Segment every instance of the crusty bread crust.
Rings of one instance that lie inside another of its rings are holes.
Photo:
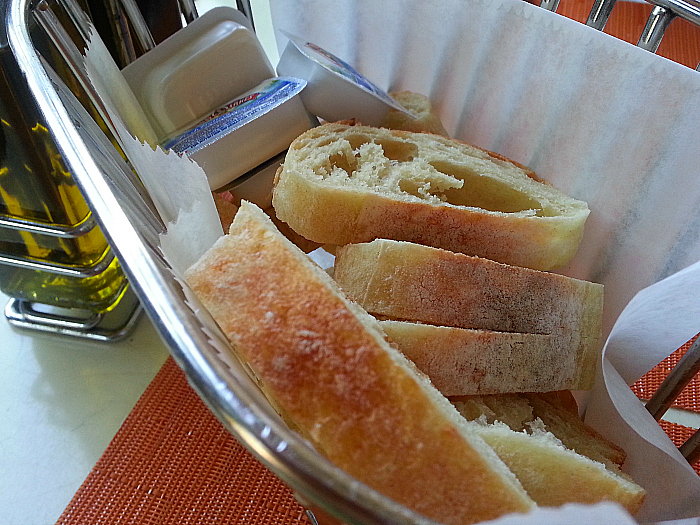
[[[569,448],[594,460],[602,463],[611,468],[621,467],[626,459],[626,453],[623,449],[600,434],[581,420],[577,413],[572,412],[554,397],[550,395],[529,393],[524,395],[533,408],[533,415],[545,422],[546,428],[550,431]]]
[[[569,262],[578,248],[589,211],[586,203],[571,198],[537,178],[532,171],[491,152],[437,135],[340,124],[324,124],[301,135],[290,146],[283,167],[278,172],[272,197],[277,216],[306,238],[320,243],[340,245],[370,241],[376,238],[405,240],[483,257],[510,264],[544,270],[558,268]]]
[[[600,349],[603,297],[603,285],[555,274],[506,265],[485,259],[406,242],[378,239],[372,242],[339,247],[336,253],[334,277],[346,294],[369,312],[393,319],[421,322],[442,326],[549,335],[555,359],[550,362],[554,374],[576,379],[579,389],[591,388]]]
[[[380,126],[392,129],[416,132],[433,133],[447,137],[449,136],[440,119],[433,109],[430,99],[424,95],[409,91],[390,92],[390,96],[405,108],[415,118],[411,118],[404,113],[395,109],[390,109],[385,116]]]
[[[243,202],[228,233],[186,273],[186,281],[213,316],[244,360],[248,363],[282,413],[327,459],[368,485],[420,513],[444,523],[474,523],[512,512],[525,512],[533,506],[517,480],[482,440],[468,433],[469,424],[405,358],[387,342],[376,321],[363,310],[345,299],[328,275],[277,231],[268,217],[255,206]]]
[[[633,514],[639,510],[645,498],[645,490],[632,481],[608,469],[603,465],[564,447],[552,436],[547,434],[535,435],[512,431],[505,425],[483,425],[473,423],[478,432],[494,449],[520,480],[530,496],[541,506],[558,506],[568,503],[595,503],[603,501],[611,501],[619,503]]]
[[[624,450],[597,432],[581,420],[577,411],[573,412],[561,399],[563,394],[569,391],[559,391],[546,393],[520,393],[489,395],[451,397],[450,401],[457,406],[461,414],[469,420],[479,419],[487,423],[499,421],[508,425],[512,430],[520,432],[528,430],[536,419],[540,419],[542,429],[553,434],[567,448],[605,465],[617,473],[627,456]]]
[[[582,369],[571,366],[570,348],[560,344],[554,344],[550,335],[468,329],[391,320],[380,321],[381,328],[397,346],[421,371],[428,375],[435,386],[446,396],[489,394],[517,392],[546,392],[568,389],[578,390],[589,388],[592,372],[590,368]]]
[[[541,506],[558,506],[568,502],[593,503],[604,501],[616,501],[633,514],[640,509],[646,492],[618,469],[624,458],[624,452],[585,424],[565,407],[552,405],[546,396],[535,394],[515,394],[510,395],[479,396],[452,398],[452,402],[467,419],[479,421],[475,425],[476,431],[492,446],[521,481],[531,497]]]

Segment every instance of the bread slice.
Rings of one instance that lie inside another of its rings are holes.
[[[375,319],[346,299],[329,276],[276,230],[269,218],[254,205],[243,202],[228,233],[186,272],[185,279],[231,341],[234,349],[249,364],[280,413],[329,460],[364,483],[425,516],[446,523],[475,523],[508,513],[528,511],[534,505],[517,480],[482,439],[470,431],[471,426],[413,365],[387,342]]]
[[[571,347],[556,343],[551,335],[468,329],[392,320],[381,320],[380,326],[402,353],[415,363],[420,370],[429,376],[435,386],[446,396],[489,394],[520,392],[547,392],[557,390],[584,390],[590,388],[595,367],[586,362],[584,367],[571,366]]]
[[[542,396],[532,405],[530,396],[486,396],[482,398],[456,398],[451,401],[466,418],[472,420],[476,431],[489,443],[520,480],[530,496],[541,506],[559,506],[567,502],[590,503],[613,501],[619,503],[632,513],[638,511],[644,501],[645,491],[619,470],[618,466],[607,454],[619,460],[620,449],[600,436],[569,412],[557,410],[551,405],[545,414],[540,413],[539,403],[544,402]],[[568,424],[563,427],[558,416],[569,419]],[[528,407],[532,410],[530,417],[522,417]],[[594,455],[592,459],[586,453]]]
[[[432,104],[428,97],[421,94],[409,91],[391,92],[389,95],[405,108],[414,118],[412,119],[403,112],[395,109],[389,110],[383,120],[381,126],[391,129],[418,132],[432,133],[448,137],[448,134],[443,125],[438,115],[434,112]]]
[[[603,296],[603,285],[555,274],[507,265],[480,258],[407,242],[379,239],[371,242],[339,247],[336,253],[334,277],[346,294],[369,312],[396,320],[414,321],[442,326],[549,335],[552,354],[550,363],[557,375],[576,379],[580,388],[589,388],[592,383],[600,350]],[[510,367],[517,368],[518,362],[511,362]]]
[[[557,404],[556,400],[544,394],[536,394],[530,393],[525,395],[533,409],[533,415],[544,422],[546,429],[550,431],[568,447],[592,459],[612,467],[621,467],[627,457],[624,450],[605,438],[581,420],[577,413],[572,412]]]
[[[566,447],[614,469],[621,467],[626,457],[625,451],[584,423],[580,418],[577,410],[573,411],[557,397],[569,391],[559,391],[546,393],[522,393],[476,396],[458,396],[449,398],[458,407],[461,414],[469,420],[480,419],[488,423],[499,421],[508,425],[514,431],[524,431],[530,429],[537,419],[540,428],[553,434]]]
[[[238,208],[232,201],[229,194],[224,193],[212,192],[213,198],[215,205],[223,230],[224,231],[228,231]]]
[[[558,268],[568,263],[577,250],[589,211],[586,203],[572,198],[540,179],[530,170],[499,155],[437,135],[331,123],[319,126],[302,134],[291,144],[282,167],[277,173],[272,202],[278,217],[307,239],[321,243],[340,245],[370,241],[376,238],[404,240],[483,257],[510,264],[544,270]]]

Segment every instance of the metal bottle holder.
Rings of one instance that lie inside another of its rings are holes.
[[[3,90],[1,111],[3,120],[0,178],[1,202],[0,213],[0,288],[11,298],[5,309],[5,316],[14,326],[102,341],[118,340],[128,334],[135,324],[142,309],[92,212],[85,202],[49,131],[49,127],[37,107],[25,78],[21,75],[16,56],[11,51],[9,41],[9,2],[0,2],[3,25],[0,34],[0,70]],[[31,9],[35,15],[27,24],[53,68],[62,71],[64,79],[84,99],[86,94],[71,75],[65,45],[71,38],[57,21],[46,3],[39,3]],[[128,25],[143,50],[149,49],[146,30],[137,22]],[[133,49],[133,37],[127,41],[120,37],[119,41]],[[133,0],[125,0],[124,5],[131,5]]]
[[[61,41],[60,30],[53,26],[48,13],[36,14],[37,9],[46,10],[46,3],[31,4],[29,0],[8,0],[4,21],[9,45],[22,78],[65,163],[92,211],[91,219],[102,229],[134,292],[179,366],[184,370],[191,385],[232,435],[303,498],[304,504],[311,508],[319,507],[352,523],[433,523],[376,492],[335,467],[309,447],[301,438],[282,423],[249,375],[246,363],[238,361],[225,337],[203,307],[180,280],[160,252],[158,236],[164,227],[136,173],[111,142],[109,136],[38,52],[29,29],[33,17],[46,18],[42,24],[56,42]],[[648,406],[655,417],[659,417],[686,383],[700,368],[700,344],[696,342]],[[689,15],[699,4],[687,0],[671,4],[663,0],[662,13],[655,9],[652,17],[672,18],[680,15],[698,24],[700,19]],[[588,24],[602,29],[615,1],[596,1]],[[60,0],[62,5],[79,31],[85,32],[87,20],[73,0]],[[697,458],[700,448],[699,432],[680,448],[687,459]],[[654,43],[663,24],[652,23],[644,42]],[[62,228],[36,231],[57,237]],[[544,0],[543,6],[555,11],[557,3]],[[17,226],[33,232],[36,225],[22,224]],[[69,45],[63,52],[67,61],[71,61]],[[99,112],[100,100],[91,99]]]
[[[44,158],[38,164],[64,173],[65,177],[59,182],[40,170],[24,173],[24,181],[16,173],[14,183],[26,186],[22,204],[13,205],[11,189],[3,188],[3,179],[14,176],[0,170],[0,187],[5,207],[0,206],[0,288],[11,298],[5,309],[5,316],[14,326],[103,341],[117,340],[127,335],[134,326],[142,310],[95,218],[80,196],[58,195],[69,185],[74,193],[78,190],[35,106],[29,88],[20,75],[16,75],[17,65],[6,38],[9,1],[0,1],[0,12],[5,26],[0,34],[0,70],[4,70],[9,95],[2,111],[13,111],[19,120],[27,119],[32,131],[19,138],[25,142],[24,158]],[[70,79],[62,77],[97,109],[97,119],[106,116],[100,110],[99,98],[90,93],[89,83],[80,78],[82,73],[76,66],[75,44],[47,2],[34,2],[29,8],[33,15],[26,21],[36,36],[52,49],[45,53],[52,63],[49,67],[69,71]],[[155,42],[135,0],[104,0],[105,8],[112,22],[111,33],[116,53],[124,66],[155,46]],[[58,6],[71,21],[71,28],[79,33],[78,38],[86,41],[84,12],[81,6],[58,2]],[[187,24],[199,16],[193,0],[177,0],[179,11]],[[44,151],[29,137],[37,128],[46,131]],[[238,1],[238,8],[252,20],[252,11],[248,2]],[[45,213],[33,213],[26,210],[28,200]],[[3,171],[9,170],[5,159],[1,157]],[[110,132],[108,118],[102,122]],[[13,132],[10,118],[7,134]],[[32,193],[33,186],[44,186]]]

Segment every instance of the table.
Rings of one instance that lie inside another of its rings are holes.
[[[169,353],[147,317],[143,314],[134,331],[123,341],[112,343],[99,343],[17,329],[11,326],[4,317],[0,318],[0,413],[0,523],[7,525],[54,524],[111,440],[136,402],[163,364]],[[0,293],[0,304],[3,308],[9,299]]]

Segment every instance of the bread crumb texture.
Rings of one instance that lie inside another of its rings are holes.
[[[322,130],[313,130],[292,146],[298,154],[293,157],[297,167],[305,167],[317,177],[332,185],[348,185],[388,194],[409,201],[419,200],[434,204],[446,204],[484,209],[492,212],[517,213],[521,215],[551,216],[560,215],[573,200],[566,198],[567,202],[558,202],[557,198],[566,197],[551,186],[537,181],[530,176],[528,170],[504,158],[470,145],[431,134],[416,134],[365,127],[349,127],[330,124]]]
[[[498,454],[519,479],[530,496],[541,506],[559,506],[569,502],[588,503],[611,501],[619,503],[632,513],[638,511],[645,499],[645,491],[619,469],[625,458],[624,451],[581,421],[576,413],[567,408],[556,393],[543,394],[506,394],[490,396],[472,396],[451,398],[452,402],[463,416],[472,422],[474,428]]]
[[[586,203],[572,198],[537,177],[531,170],[494,153],[438,135],[341,124],[323,124],[301,135],[290,146],[273,191],[273,205],[279,218],[305,238],[324,244],[342,245],[382,238],[410,241],[492,259],[501,262],[545,270],[561,267],[571,259],[577,250],[589,211]]]

